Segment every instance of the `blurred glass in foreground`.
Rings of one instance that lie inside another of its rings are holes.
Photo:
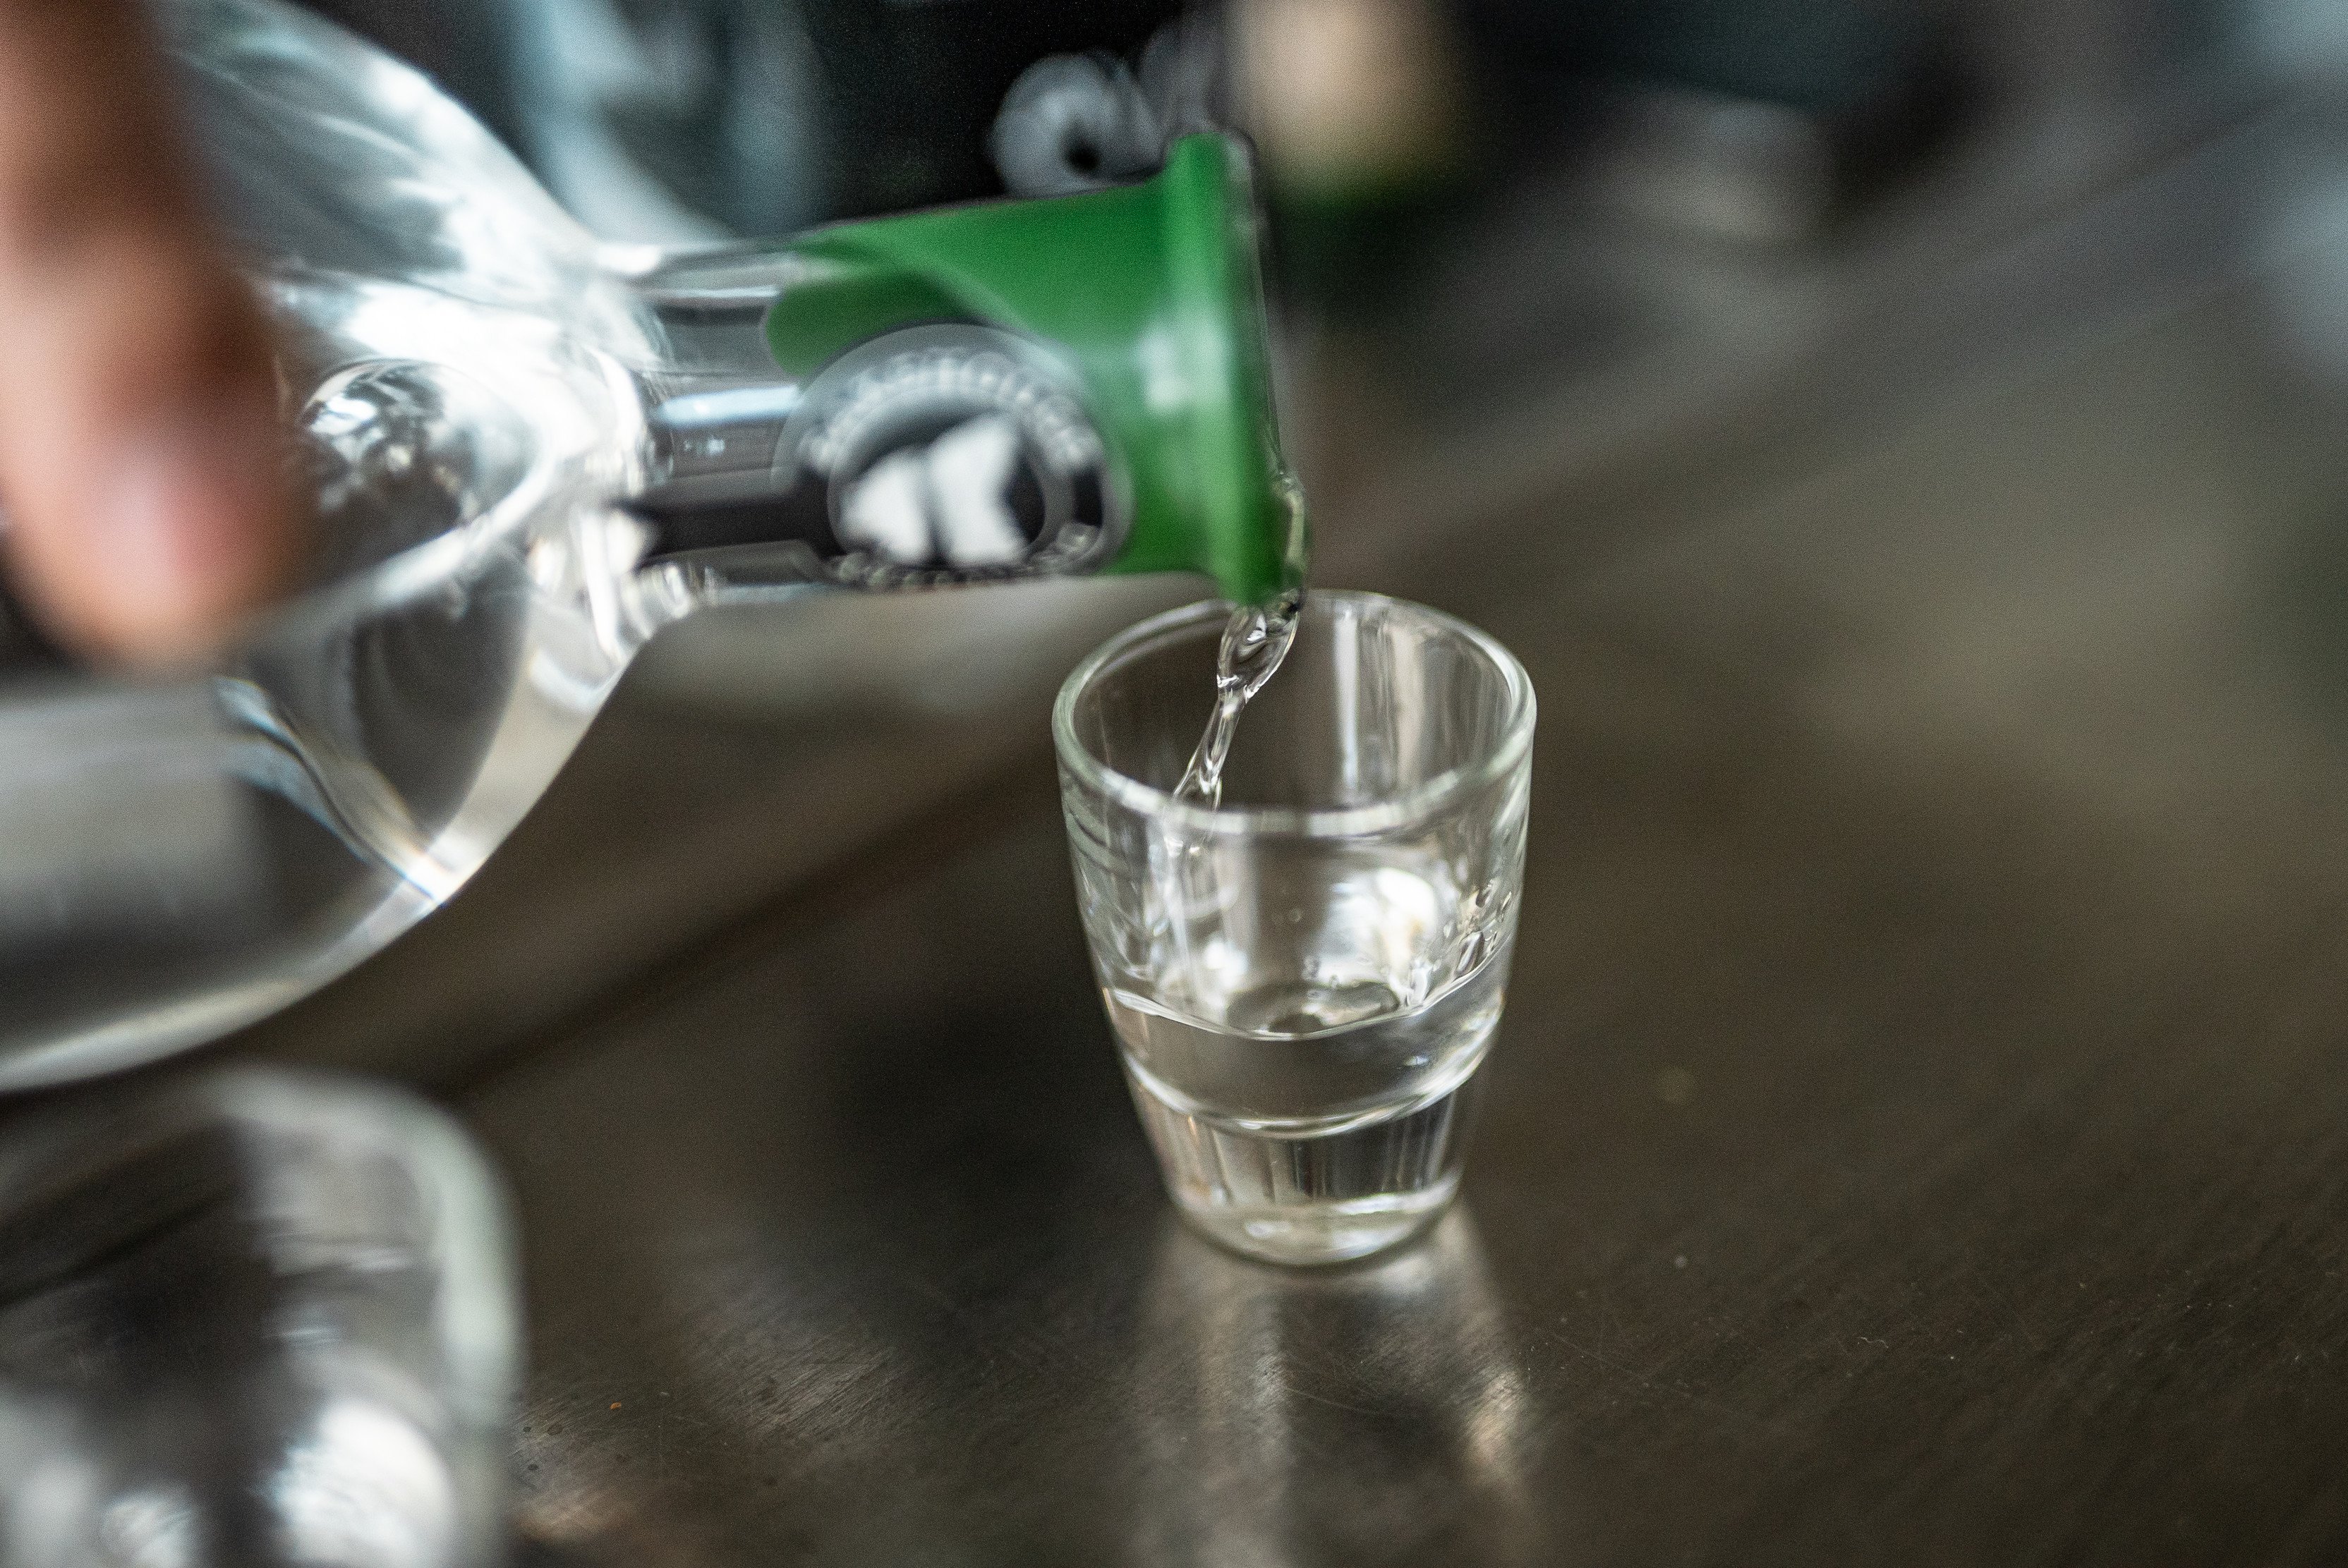
[[[499,1190],[465,1136],[443,1115],[402,1093],[325,1078],[235,1071],[115,1099],[85,1100],[0,1140],[0,1563],[6,1568],[476,1568],[502,1561],[507,1436],[518,1361],[511,1247]]]

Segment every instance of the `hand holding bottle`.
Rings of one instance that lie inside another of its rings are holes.
[[[285,582],[297,555],[300,514],[284,483],[268,326],[251,292],[230,267],[212,236],[169,78],[137,0],[0,0],[0,493],[8,576],[55,636],[85,651],[126,661],[173,660],[196,652]]]

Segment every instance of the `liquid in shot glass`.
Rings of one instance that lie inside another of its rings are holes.
[[[1180,787],[1210,695],[1229,607],[1204,604],[1147,621],[1111,641],[1069,680],[1056,709],[1056,734],[1080,905],[1103,994],[1136,1102],[1174,1200],[1195,1226],[1236,1251],[1282,1263],[1334,1262],[1377,1252],[1437,1218],[1457,1190],[1475,1077],[1499,1024],[1521,887],[1534,696],[1521,665],[1492,639],[1437,611],[1368,594],[1318,591],[1309,597],[1284,663],[1250,701],[1224,764],[1220,804],[1189,798]]]

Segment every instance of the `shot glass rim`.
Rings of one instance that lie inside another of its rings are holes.
[[[1488,752],[1387,798],[1345,807],[1203,806],[1114,770],[1092,753],[1076,734],[1074,713],[1078,696],[1107,669],[1145,643],[1196,623],[1226,621],[1234,608],[1230,600],[1210,599],[1152,616],[1110,638],[1080,663],[1063,684],[1054,704],[1053,732],[1059,760],[1087,785],[1131,810],[1204,834],[1337,838],[1379,833],[1424,820],[1453,798],[1501,778],[1521,763],[1530,747],[1538,705],[1529,676],[1515,655],[1491,635],[1463,620],[1423,604],[1366,590],[1314,589],[1310,599],[1392,606],[1466,641],[1490,659],[1508,690],[1510,709],[1498,742]]]

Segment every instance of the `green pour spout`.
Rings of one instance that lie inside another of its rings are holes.
[[[1034,342],[1065,365],[1109,454],[1110,484],[1122,489],[1124,537],[1099,569],[1121,573],[1186,569],[1210,574],[1234,602],[1264,603],[1302,586],[1307,550],[1304,514],[1281,456],[1267,358],[1260,222],[1249,152],[1235,137],[1199,133],[1175,141],[1161,173],[1139,184],[1066,197],[989,202],[838,225],[797,238],[790,248],[806,267],[769,309],[764,332],[778,367],[795,378],[812,377],[856,344],[914,323],[976,323]]]

